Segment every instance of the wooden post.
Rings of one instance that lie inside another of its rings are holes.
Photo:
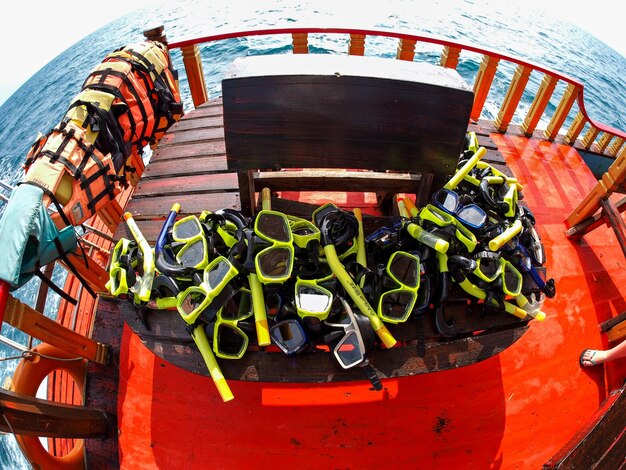
[[[415,40],[400,38],[398,42],[398,46],[397,51],[396,58],[400,60],[413,61],[414,59],[414,55],[416,42]]]
[[[626,257],[626,226],[617,209],[608,196],[599,200],[602,209],[603,215],[607,223],[613,230],[625,257]]]
[[[164,25],[159,25],[145,30],[143,32],[144,37],[149,40],[154,41],[160,42],[166,45],[168,44],[166,35],[164,33]]]
[[[474,104],[469,118],[473,121],[477,121],[480,117],[485,102],[489,92],[495,75],[499,61],[499,59],[486,55],[484,55],[475,80],[473,89],[474,93]]]
[[[532,69],[522,65],[518,65],[508,90],[497,117],[494,121],[494,124],[500,133],[505,133],[509,125],[516,110],[525,88],[530,76]]]
[[[624,147],[618,156],[593,189],[567,218],[566,223],[568,227],[576,226],[590,217],[600,208],[600,200],[606,198],[623,182],[626,177],[626,147]]]
[[[9,295],[6,306],[4,317],[4,321],[27,334],[77,356],[92,360],[101,364],[106,364],[108,357],[108,347],[79,334],[46,317],[39,312]]]
[[[292,48],[293,54],[308,54],[308,33],[292,33]]]
[[[608,148],[606,154],[606,155],[610,156],[615,157],[622,147],[624,143],[624,139],[619,137],[616,137]]]
[[[586,149],[589,150],[597,137],[599,133],[599,129],[595,128],[594,126],[590,126],[590,127],[581,141],[581,145]]]
[[[567,132],[565,136],[564,142],[569,145],[573,145],[578,137],[582,131],[587,121],[582,112],[579,111],[574,119]]]
[[[363,34],[350,34],[349,48],[348,51],[349,55],[364,56],[365,46],[365,40],[366,36]]]
[[[457,69],[461,49],[456,47],[445,46],[442,52],[440,60],[440,65],[444,67],[448,68]]]
[[[573,84],[568,84],[556,110],[549,123],[544,134],[545,138],[552,142],[555,139],[570,111],[579,94],[581,89],[577,86]]]
[[[604,132],[599,140],[597,144],[597,152],[600,153],[604,153],[604,152],[608,145],[614,137],[614,135],[609,133]]]
[[[206,87],[200,53],[197,44],[193,44],[193,45],[181,47],[181,51],[189,86],[194,104],[195,108],[208,101],[208,93]]]
[[[0,388],[0,408],[5,419],[0,419],[0,432],[11,433],[22,435],[62,438],[106,438],[108,433],[108,418],[104,412],[95,408],[64,404],[36,398],[23,394]]]
[[[524,121],[521,127],[521,130],[526,137],[531,137],[547,106],[556,86],[558,80],[556,77],[546,74],[543,79]]]

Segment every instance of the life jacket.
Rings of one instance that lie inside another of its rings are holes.
[[[149,94],[151,82],[130,63],[122,60],[110,58],[94,68],[83,84],[83,91],[96,90],[110,94],[113,98],[110,107],[123,133],[123,141],[141,148],[150,143],[153,138],[154,128],[154,112]]]
[[[148,89],[151,93],[151,98],[155,116],[155,129],[152,144],[156,144],[163,136],[168,128],[176,122],[183,115],[183,109],[177,83],[177,71],[172,67],[166,46],[158,42],[146,41],[121,48],[108,55],[103,62],[116,59],[128,62],[138,71],[142,72],[150,80],[151,85]]]
[[[44,136],[40,137],[31,147],[24,166],[26,174],[23,181],[40,186],[54,196],[56,200],[62,207],[63,214],[72,225],[79,225],[95,214],[98,210],[114,199],[121,189],[110,154],[103,155],[94,144],[88,142],[85,135],[87,131],[70,120],[65,120]]]
[[[124,173],[124,165],[131,152],[132,144],[125,140],[124,136],[115,116],[115,110],[114,105],[116,97],[110,93],[88,89],[80,92],[72,101],[63,120],[72,122],[85,130],[85,140],[95,145],[102,154],[110,154],[116,173],[121,177]]]

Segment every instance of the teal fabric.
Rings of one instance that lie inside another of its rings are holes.
[[[38,265],[43,266],[59,258],[60,254],[54,242],[55,238],[59,238],[63,247],[64,252],[72,251],[77,245],[76,233],[73,226],[66,227],[59,232],[42,201],[44,193],[42,189],[28,184],[23,184],[16,187],[12,194],[0,223],[0,247],[2,247],[2,256],[0,256],[0,279],[9,283],[13,289],[17,288],[25,284],[32,276]]]

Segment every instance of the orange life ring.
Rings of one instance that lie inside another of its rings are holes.
[[[43,380],[52,372],[56,370],[66,371],[76,383],[81,394],[84,394],[84,388],[86,369],[86,360],[74,361],[59,361],[35,355],[30,359],[25,359],[20,362],[13,376],[13,390],[34,397]],[[67,455],[61,457],[53,456],[43,446],[38,437],[34,436],[15,435],[17,441],[26,457],[35,468],[46,469],[85,469],[84,440],[77,440],[76,445]],[[67,359],[75,357],[64,351],[48,344],[43,343],[32,349],[43,355]]]

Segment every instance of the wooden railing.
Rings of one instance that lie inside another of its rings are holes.
[[[553,141],[561,132],[565,143],[572,145],[578,140],[583,148],[614,157],[623,149],[626,133],[606,125],[594,122],[588,115],[584,105],[582,83],[571,77],[542,66],[494,51],[431,36],[407,34],[380,29],[314,28],[275,28],[223,33],[169,43],[170,50],[180,48],[194,105],[197,106],[207,101],[208,97],[200,55],[200,44],[208,43],[236,38],[248,38],[256,36],[281,35],[291,36],[292,53],[308,53],[310,34],[346,35],[346,53],[352,55],[364,55],[368,37],[379,37],[394,38],[398,40],[396,54],[397,59],[411,61],[415,60],[415,48],[417,43],[435,44],[442,47],[440,66],[456,69],[461,53],[468,52],[482,54],[482,60],[473,84],[475,99],[471,119],[475,121],[480,118],[497,70],[501,63],[507,62],[516,66],[506,94],[494,123],[500,132],[506,132],[518,107],[531,74],[543,74],[543,80],[519,129],[527,136],[533,135],[559,82],[564,82],[565,88],[556,110],[542,134],[545,139]],[[565,121],[574,108],[574,103],[579,107],[568,129],[563,129]],[[583,137],[578,139],[586,125],[587,130]]]
[[[518,110],[523,93],[531,93],[526,88],[531,74],[542,74],[542,80],[529,108],[519,126],[519,131],[525,136],[560,142],[615,159],[614,163],[600,180],[597,186],[565,220],[569,228],[582,224],[590,228],[593,215],[602,205],[601,201],[607,199],[613,191],[620,187],[626,177],[626,133],[610,126],[593,121],[588,114],[584,102],[584,86],[578,80],[534,63],[483,48],[425,35],[416,35],[380,29],[320,28],[297,28],[293,27],[229,32],[169,43],[170,50],[177,49],[181,51],[193,102],[196,107],[209,100],[201,61],[199,45],[236,38],[250,38],[258,36],[283,35],[290,39],[293,54],[305,54],[309,52],[309,39],[312,34],[346,36],[346,54],[364,56],[368,37],[397,38],[396,59],[411,61],[415,60],[415,49],[417,43],[434,44],[442,47],[439,64],[456,70],[461,53],[475,53],[483,56],[473,83],[474,101],[470,119],[477,122],[482,116],[484,107],[499,66],[503,63],[514,65],[514,72],[510,79],[507,92],[493,121],[495,129],[502,133],[507,132]],[[546,114],[546,110],[559,84],[564,85],[558,104],[544,129],[538,129],[538,124]],[[575,229],[572,236],[581,236],[585,231]],[[162,27],[158,32],[158,40],[164,40]],[[570,125],[564,128],[571,114]],[[146,37],[151,38],[148,31]]]

